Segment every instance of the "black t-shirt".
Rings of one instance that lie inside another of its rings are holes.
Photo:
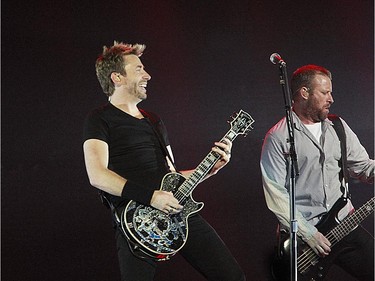
[[[158,116],[152,113],[141,110],[143,114],[146,118],[140,119],[134,117],[122,111],[110,103],[108,103],[103,106],[92,111],[86,118],[84,125],[83,141],[90,139],[98,139],[107,143],[109,147],[109,161],[108,168],[123,177],[139,185],[146,190],[152,190],[159,189],[161,180],[166,173],[170,171],[166,161],[165,153],[153,128],[156,128],[165,144],[169,145],[166,129]],[[110,195],[109,198],[115,206],[124,205],[124,199],[120,197]],[[148,201],[151,198],[144,198]],[[132,200],[133,198],[125,198]]]

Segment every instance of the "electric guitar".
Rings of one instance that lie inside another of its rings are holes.
[[[219,160],[221,156],[218,152],[211,151],[188,178],[179,173],[169,173],[164,176],[162,180],[160,190],[172,192],[184,209],[178,214],[169,215],[150,206],[143,205],[133,200],[129,202],[121,214],[121,227],[123,232],[126,236],[134,254],[140,257],[148,257],[158,261],[167,260],[181,249],[187,241],[188,235],[188,217],[202,209],[204,205],[202,202],[198,203],[193,199],[191,194],[195,188]],[[226,138],[232,141],[239,135],[245,135],[252,129],[251,125],[256,121],[245,111],[241,110],[230,122],[231,128],[220,141],[222,142]]]
[[[329,255],[322,258],[315,253],[308,245],[299,238],[297,240],[297,246],[298,250],[297,259],[297,279],[300,281],[312,281],[323,280],[334,260],[337,256],[344,248],[338,243],[351,232],[367,217],[374,212],[374,197],[367,202],[353,213],[345,218],[340,224],[337,218],[339,212],[347,203],[348,199],[343,197],[337,201],[329,212],[323,216],[321,220],[316,227],[331,243],[331,251]],[[290,240],[289,234],[282,238],[281,239],[278,254],[273,263],[271,268],[274,279],[278,281],[283,281],[290,280],[290,252],[289,250]]]

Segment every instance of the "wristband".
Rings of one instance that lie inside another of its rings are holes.
[[[132,181],[127,180],[127,181],[124,186],[121,193],[121,198],[127,199],[130,200],[134,200],[144,205],[150,205],[151,199],[153,195],[154,190],[150,190]]]

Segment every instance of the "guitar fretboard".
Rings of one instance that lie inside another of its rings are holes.
[[[188,197],[194,189],[213,167],[217,163],[221,157],[219,153],[211,151],[203,160],[197,167],[194,171],[184,182],[179,188],[175,195],[175,197],[181,201]],[[232,141],[239,135],[231,130],[229,130],[226,134],[221,140],[220,142],[223,142],[225,138],[226,138]]]
[[[222,156],[218,153],[211,150],[208,154],[192,173],[181,185],[175,193],[175,197],[182,203],[188,198],[194,189],[204,178],[213,167],[217,163]],[[232,142],[239,134],[245,135],[252,129],[251,125],[255,122],[253,118],[246,112],[242,110],[240,110],[236,117],[230,122],[231,128],[219,142],[225,142],[225,138]]]
[[[360,208],[357,210],[351,215],[346,218],[338,225],[330,231],[327,235],[328,240],[330,241],[332,245],[334,245],[347,235],[359,224],[373,212],[374,212],[374,197],[367,202]]]

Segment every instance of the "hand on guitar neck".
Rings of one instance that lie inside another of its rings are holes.
[[[218,153],[221,157],[217,163],[214,166],[206,177],[207,178],[212,175],[214,175],[222,168],[227,164],[228,164],[230,160],[232,146],[232,142],[229,139],[225,138],[219,142],[214,142],[215,145],[212,149],[212,151]]]
[[[328,255],[331,251],[331,245],[330,241],[320,232],[318,231],[309,239],[304,239],[304,240],[312,249],[315,253],[321,257],[324,257]]]
[[[172,192],[169,192],[161,190],[155,190],[152,197],[150,204],[153,207],[167,214],[176,214],[182,211],[183,207],[179,202],[174,196]],[[229,139],[225,138],[222,141],[213,143],[216,145],[210,150],[220,155],[220,159],[218,161],[204,179],[208,178],[210,176],[215,174],[229,162],[231,153],[232,143]],[[195,171],[193,170],[189,171],[182,171],[181,174],[187,177]]]

